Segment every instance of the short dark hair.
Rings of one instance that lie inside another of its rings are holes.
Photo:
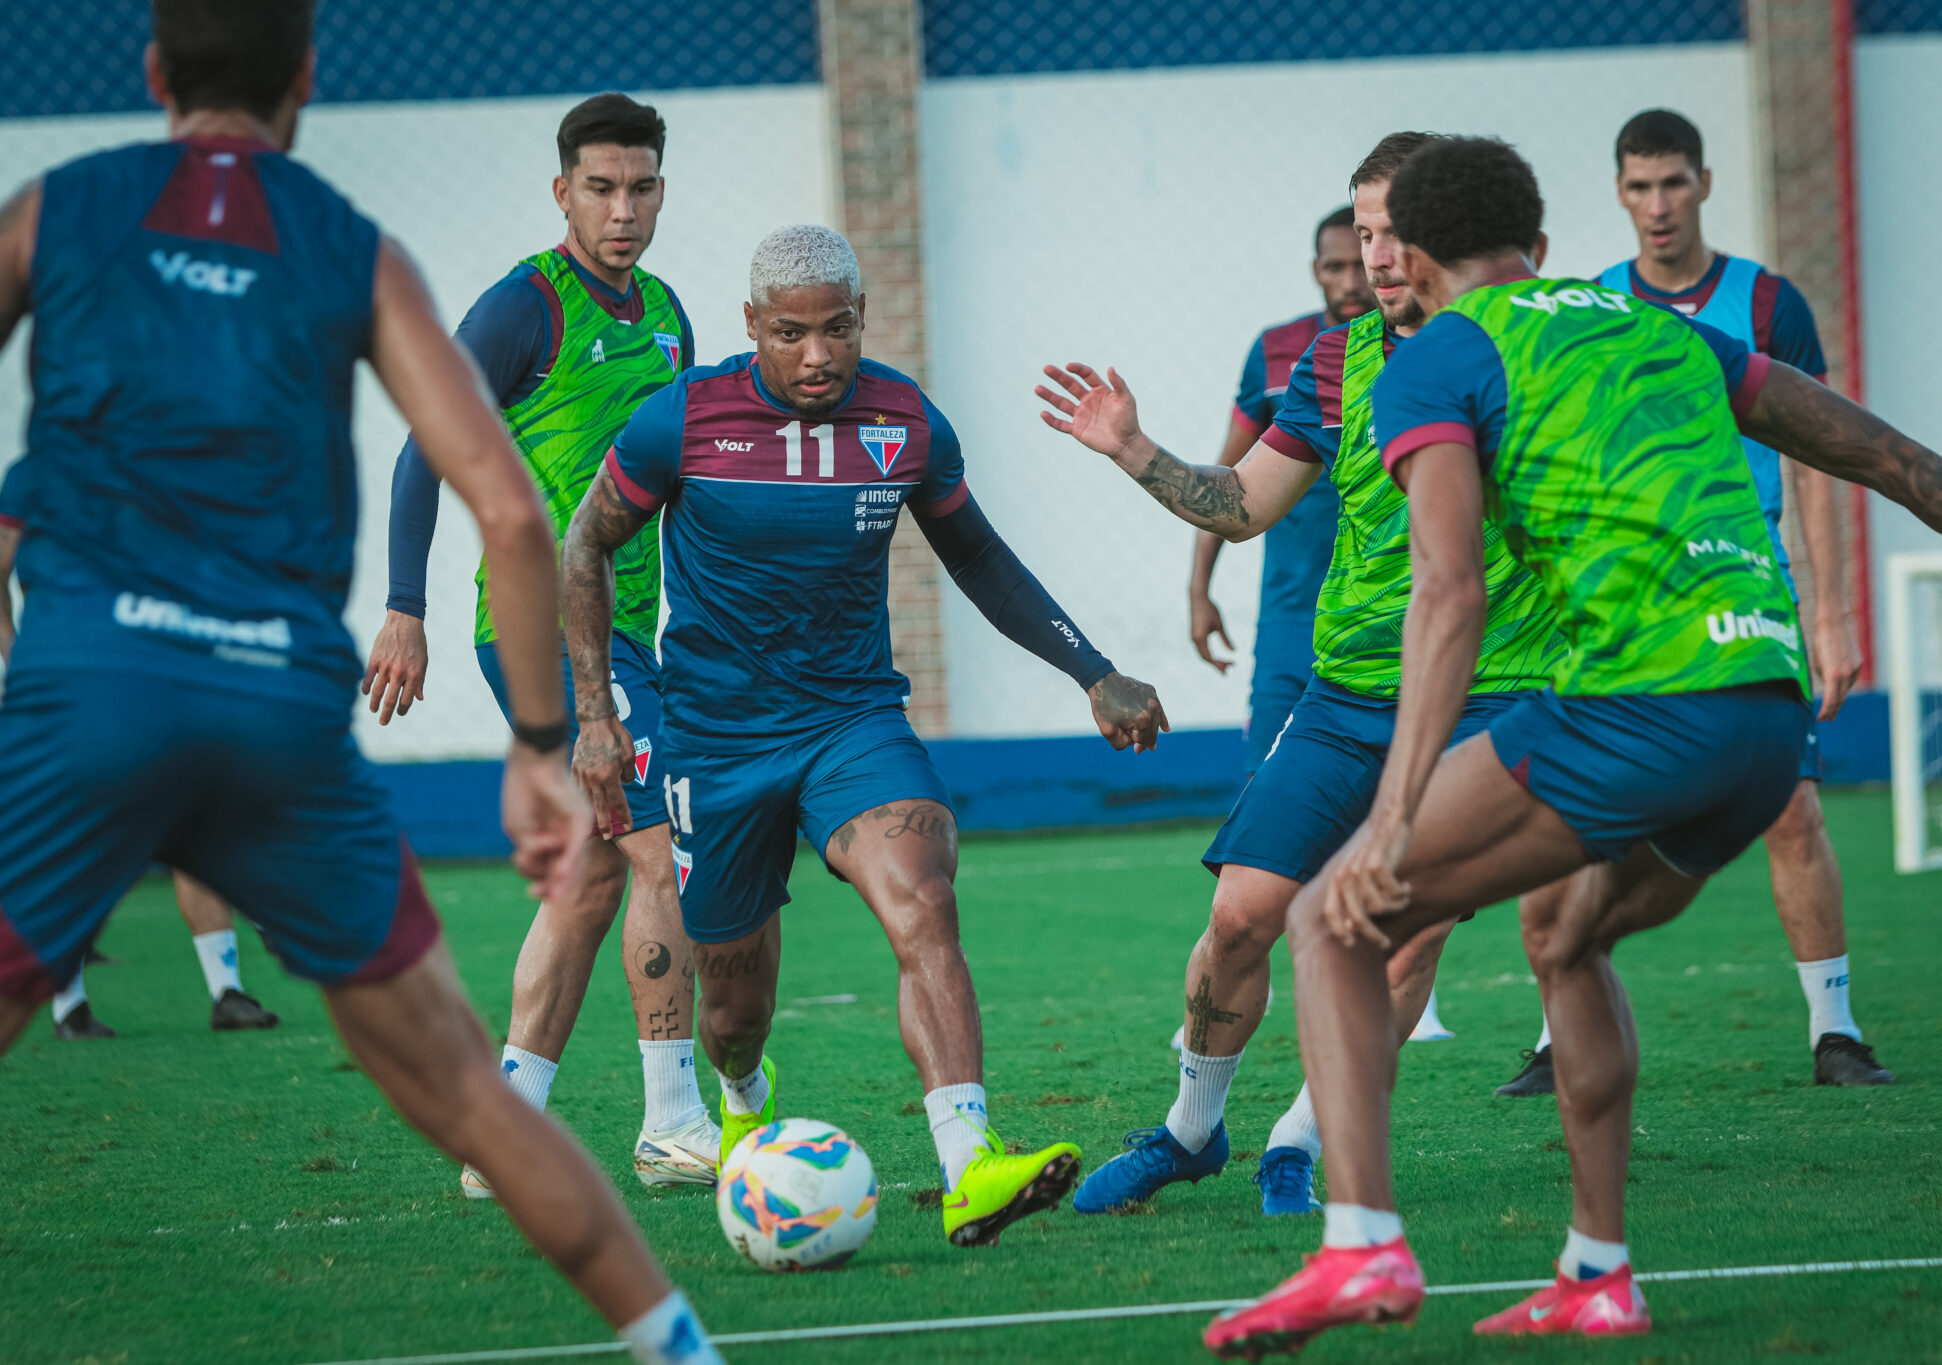
[[[152,31],[164,79],[178,111],[238,109],[265,119],[272,118],[301,72],[312,42],[315,0],[151,0]]]
[[[1409,157],[1426,145],[1443,139],[1445,135],[1419,131],[1398,131],[1383,137],[1360,163],[1350,178],[1349,189],[1352,196],[1360,186],[1390,180]]]
[[[570,172],[577,163],[582,147],[600,144],[652,148],[659,160],[663,158],[666,138],[666,123],[652,106],[639,103],[623,93],[608,92],[588,98],[567,112],[558,129],[557,142],[562,173]]]
[[[1650,157],[1678,154],[1686,156],[1694,172],[1705,167],[1702,136],[1696,126],[1682,115],[1672,110],[1657,108],[1644,111],[1631,118],[1619,132],[1615,145],[1615,159],[1618,169],[1622,172],[1625,156],[1632,155]]]
[[[1443,266],[1513,251],[1524,252],[1534,248],[1543,223],[1543,202],[1533,169],[1509,144],[1494,138],[1461,137],[1437,140],[1414,153],[1392,177],[1386,207],[1395,233],[1402,242],[1423,251]]]
[[[1331,212],[1318,222],[1314,232],[1313,249],[1314,256],[1319,257],[1321,241],[1325,231],[1334,228],[1347,228],[1353,230],[1354,222],[1353,210],[1351,206],[1344,205]]]

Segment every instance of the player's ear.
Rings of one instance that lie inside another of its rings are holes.
[[[1530,259],[1534,273],[1539,273],[1548,254],[1548,235],[1540,230],[1530,253]]]
[[[310,103],[314,95],[317,53],[316,48],[313,46],[307,49],[301,68],[286,98],[292,99],[295,108],[301,108]]]
[[[1698,174],[1698,202],[1702,203],[1709,199],[1712,186],[1712,177],[1710,168],[1701,168]]]
[[[552,184],[553,192],[557,208],[564,214],[568,212],[569,206],[569,178],[563,173],[554,177]]]
[[[746,334],[751,341],[758,341],[758,337],[755,316],[752,304],[745,302],[743,306],[744,312]]]
[[[172,105],[172,95],[168,89],[161,62],[158,45],[151,41],[144,46],[143,65],[146,86],[151,99],[166,110]]]
[[[856,297],[854,306],[857,319],[857,328],[860,333],[864,329],[865,307],[868,293],[859,292]]]

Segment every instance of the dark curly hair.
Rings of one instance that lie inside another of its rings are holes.
[[[1530,251],[1542,230],[1544,204],[1532,168],[1509,144],[1494,138],[1461,137],[1432,141],[1407,159],[1393,177],[1387,197],[1387,210],[1396,235],[1443,266],[1513,251]]]

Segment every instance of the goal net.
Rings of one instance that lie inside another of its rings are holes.
[[[1896,869],[1905,873],[1942,867],[1942,553],[1899,553],[1888,557],[1886,581],[1888,678],[1890,709]]]

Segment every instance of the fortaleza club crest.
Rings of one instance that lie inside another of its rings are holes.
[[[673,859],[677,870],[677,895],[683,894],[693,868],[693,855],[676,846],[672,850]]]
[[[637,784],[646,785],[652,752],[652,739],[644,737],[636,740],[634,746],[634,763],[637,775]]]
[[[681,367],[681,342],[679,336],[656,331],[654,335],[655,342],[672,370],[678,373]]]
[[[879,426],[862,426],[858,430],[859,439],[881,473],[887,476],[905,446],[908,435],[908,426]]]

